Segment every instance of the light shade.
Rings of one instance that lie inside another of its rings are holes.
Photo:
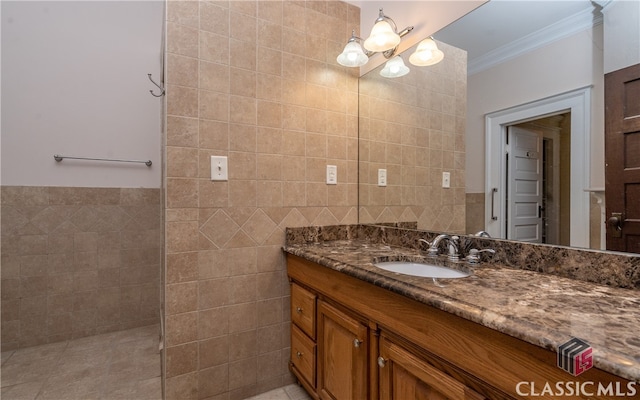
[[[400,44],[401,38],[388,21],[384,20],[378,20],[373,27],[370,35],[364,42],[364,48],[370,51],[377,52],[383,52],[394,48]]]
[[[395,78],[403,76],[409,73],[410,69],[404,64],[403,60],[400,56],[396,56],[387,61],[384,67],[380,72],[381,76],[389,78]]]
[[[337,62],[341,65],[349,67],[357,67],[365,65],[369,61],[367,56],[358,42],[354,40],[348,42],[343,51],[337,58]]]
[[[436,44],[433,38],[428,38],[421,41],[417,47],[414,53],[410,56],[409,60],[411,64],[418,66],[427,66],[436,64],[441,61],[444,57],[444,53],[438,49]]]

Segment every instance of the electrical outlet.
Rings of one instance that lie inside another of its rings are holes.
[[[450,188],[451,182],[450,172],[443,172],[442,177],[442,187],[445,188]]]
[[[333,165],[327,165],[326,170],[326,183],[329,185],[336,185],[337,183],[337,166]]]
[[[385,169],[378,169],[378,186],[381,187],[386,187],[387,185],[387,170]]]
[[[228,160],[226,156],[211,156],[211,181],[228,181]]]

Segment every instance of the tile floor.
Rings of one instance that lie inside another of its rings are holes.
[[[2,352],[1,363],[1,400],[126,400],[162,400],[160,357],[158,349],[159,326],[154,325],[129,330],[109,333],[68,341],[27,348],[13,351]]]
[[[296,384],[293,384],[280,388],[246,399],[247,400],[311,400],[311,398],[302,387]]]

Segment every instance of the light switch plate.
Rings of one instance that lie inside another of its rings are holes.
[[[442,187],[445,188],[450,188],[451,182],[450,172],[443,172],[442,177]]]
[[[228,162],[226,156],[211,156],[211,181],[228,181]]]
[[[326,174],[326,183],[329,185],[336,185],[337,183],[337,166],[333,165],[327,165]]]
[[[385,169],[378,169],[378,186],[381,187],[386,187],[387,185],[387,170]]]

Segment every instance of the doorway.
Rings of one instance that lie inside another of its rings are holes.
[[[560,245],[570,245],[570,167],[571,113],[567,112],[508,126],[506,139],[507,155],[507,173],[506,192],[507,198],[506,239]]]
[[[545,117],[568,113],[571,129],[568,151],[571,156],[569,162],[569,183],[564,185],[569,194],[569,203],[567,215],[569,220],[569,239],[567,245],[589,248],[590,202],[589,193],[585,190],[589,188],[590,178],[590,163],[591,87],[586,87],[554,96],[489,114],[485,117],[486,127],[486,141],[485,218],[487,231],[495,238],[507,238],[508,195],[507,178],[508,170],[507,157],[508,149],[506,144],[507,131],[509,126],[525,123]]]

